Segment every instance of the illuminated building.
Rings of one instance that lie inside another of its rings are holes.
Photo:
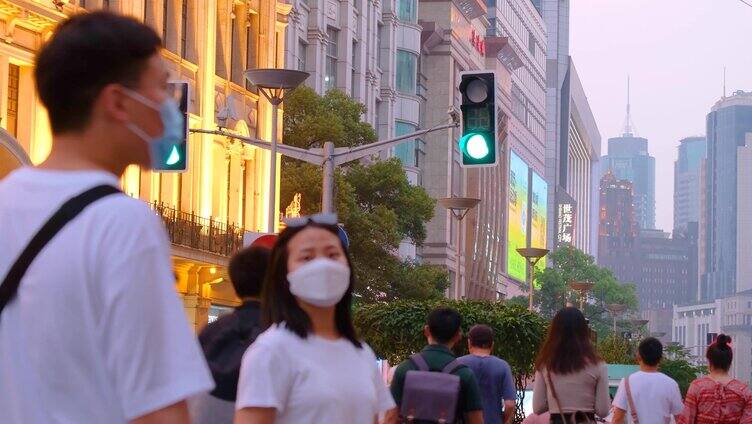
[[[176,80],[187,81],[190,88],[189,119],[191,128],[215,129],[219,126],[242,135],[267,140],[271,138],[271,105],[260,97],[243,79],[244,69],[284,67],[284,39],[290,5],[272,0],[118,0],[72,0],[68,2],[0,0],[0,19],[5,43],[0,43],[0,115],[5,132],[0,132],[0,178],[12,169],[26,163],[40,163],[50,151],[51,138],[46,116],[33,87],[33,67],[34,55],[60,22],[70,15],[103,8],[135,17],[154,27],[164,40],[163,56]],[[171,241],[178,290],[182,296],[189,319],[198,328],[207,322],[212,305],[233,306],[237,303],[225,270],[229,256],[242,245],[245,231],[266,232],[270,156],[268,152],[217,136],[192,134],[189,139],[188,171],[184,173],[151,173],[131,166],[122,177],[122,188],[126,193],[149,203],[164,218]]]

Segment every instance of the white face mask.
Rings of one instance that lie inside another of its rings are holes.
[[[321,307],[330,307],[336,305],[342,298],[350,285],[350,268],[342,263],[326,258],[317,258],[306,263],[287,275],[291,293],[307,303]]]

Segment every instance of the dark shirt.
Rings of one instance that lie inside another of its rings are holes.
[[[478,381],[483,404],[484,424],[503,424],[503,402],[509,400],[515,401],[516,397],[516,393],[511,369],[507,362],[495,356],[487,356],[467,355],[459,358],[459,361],[470,368]]]
[[[241,360],[246,349],[262,331],[260,322],[261,308],[259,301],[247,301],[230,313],[219,318],[205,327],[199,335],[199,340],[216,384],[215,389],[210,393],[215,397],[229,401],[235,401]]]
[[[453,374],[460,377],[460,395],[458,401],[458,406],[459,412],[466,413],[483,409],[482,401],[480,396],[478,384],[474,375],[471,369],[463,366],[457,369]],[[431,371],[440,371],[452,361],[456,359],[455,355],[446,347],[441,345],[429,345],[422,350],[421,354],[425,360]],[[406,375],[408,371],[417,370],[417,366],[409,359],[400,364],[395,370],[390,389],[395,402],[399,406],[401,402]]]

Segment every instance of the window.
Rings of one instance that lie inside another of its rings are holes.
[[[326,67],[324,79],[324,86],[325,92],[337,86],[336,70],[337,64],[338,30],[331,28],[327,28],[327,35],[328,40],[327,49]]]
[[[246,69],[253,69],[257,68],[257,54],[258,50],[257,46],[259,30],[259,18],[257,14],[253,13],[248,15],[246,26]],[[245,83],[247,89],[255,93],[257,92],[257,89],[247,81]]]
[[[378,23],[377,37],[378,35],[377,48],[377,65],[380,69],[384,69],[383,62],[383,57],[384,43],[387,35],[386,31],[386,27]]]
[[[417,0],[397,0],[397,16],[399,20],[406,22],[417,23]]]
[[[281,34],[279,31],[275,31],[274,57],[274,61],[273,62],[276,68],[283,68],[283,64],[282,55],[280,55],[281,39]]]
[[[417,161],[416,142],[414,139],[402,143],[395,146],[394,151],[395,156],[400,159],[404,166],[417,167],[418,165]],[[395,136],[398,137],[415,132],[417,128],[416,126],[408,123],[397,121],[395,124]]]
[[[182,0],[181,9],[181,28],[180,53],[181,57],[186,58],[187,51],[188,29],[188,0]]]
[[[236,78],[238,77],[236,69],[236,65],[240,62],[239,57],[239,49],[236,49],[237,45],[236,41],[236,37],[239,35],[237,29],[237,20],[235,15],[233,11],[230,17],[230,21],[231,25],[230,30],[230,59],[229,74],[231,82],[236,82]]]
[[[17,137],[18,111],[19,97],[19,89],[20,69],[19,65],[11,64],[9,66],[8,87],[7,110],[7,126],[6,124],[7,131],[15,137]]]
[[[168,0],[163,0],[163,4],[162,27],[162,36],[163,44],[165,47],[169,44],[167,43],[168,29],[169,9]],[[109,3],[107,0],[105,3]]]
[[[397,50],[396,75],[396,87],[397,91],[407,94],[415,94],[416,90],[417,60],[417,55],[403,50]]]
[[[299,40],[298,56],[298,60],[297,69],[301,71],[305,71],[306,67],[307,45],[303,40]]]
[[[356,96],[356,80],[357,58],[357,53],[356,55],[357,47],[357,42],[353,40],[352,47],[351,62],[352,66],[351,71],[351,96],[354,97]]]

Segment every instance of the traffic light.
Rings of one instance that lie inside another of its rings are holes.
[[[154,170],[160,172],[185,172],[188,164],[187,155],[188,125],[188,114],[189,92],[187,82],[178,81],[178,82],[168,82],[168,93],[173,94],[174,98],[177,102],[184,119],[184,136],[180,142],[173,147]]]
[[[462,155],[461,166],[466,167],[481,167],[494,166],[498,164],[499,156],[497,152],[496,118],[495,97],[495,74],[491,71],[469,71],[461,73],[461,81],[459,87],[462,98],[461,108],[462,120],[462,135],[459,140],[459,149]]]

